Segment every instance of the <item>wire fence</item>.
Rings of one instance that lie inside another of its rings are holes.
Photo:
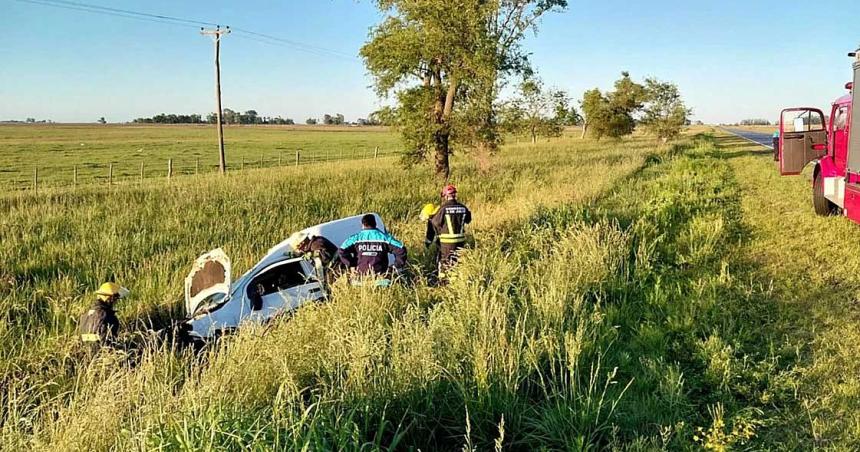
[[[49,165],[34,165],[30,168],[6,168],[1,171],[7,175],[1,177],[9,182],[7,186],[11,191],[36,190],[49,188],[125,184],[159,179],[168,180],[178,177],[217,173],[219,168],[217,161],[186,157],[184,158],[148,158],[125,161],[94,163],[83,162],[69,166]],[[269,168],[292,167],[343,161],[375,159],[400,155],[400,150],[383,150],[377,147],[372,149],[355,149],[335,151],[305,151],[300,149],[275,153],[265,153],[256,158],[248,156],[227,158],[227,172]]]

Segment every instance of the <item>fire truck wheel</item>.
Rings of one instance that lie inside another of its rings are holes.
[[[837,206],[824,197],[824,183],[823,178],[820,174],[816,172],[813,185],[813,204],[816,214],[824,216],[828,216],[834,214]]]

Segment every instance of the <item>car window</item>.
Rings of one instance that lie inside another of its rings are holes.
[[[307,279],[300,261],[295,261],[276,266],[267,270],[255,278],[253,282],[248,286],[248,295],[252,297],[257,296],[263,297],[270,294],[277,293],[290,288],[306,284]]]

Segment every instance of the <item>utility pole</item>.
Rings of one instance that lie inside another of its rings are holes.
[[[216,99],[216,118],[218,135],[219,151],[219,171],[222,175],[226,173],[226,163],[224,145],[222,119],[221,89],[220,84],[220,41],[222,36],[231,33],[229,26],[222,29],[218,26],[214,30],[201,28],[201,34],[212,36],[215,48],[215,77]]]

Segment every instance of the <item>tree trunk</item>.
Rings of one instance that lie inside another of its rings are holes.
[[[446,130],[441,130],[435,133],[434,141],[435,151],[435,174],[447,181],[450,175],[449,160],[449,137],[450,133]]]
[[[531,140],[533,145],[537,144],[536,143],[536,136],[537,136],[535,128],[533,127],[531,130],[531,136],[532,140]]]
[[[449,145],[450,135],[450,116],[453,110],[453,105],[456,92],[458,88],[458,82],[456,77],[451,76],[448,80],[448,87],[444,90],[441,89],[441,74],[437,73],[436,76],[437,87],[440,88],[438,92],[434,108],[434,114],[436,123],[438,128],[434,135],[435,161],[435,174],[447,181],[450,175],[449,159],[450,151]]]
[[[581,139],[584,139],[586,136],[588,128],[588,122],[584,122],[583,125],[581,137]]]

